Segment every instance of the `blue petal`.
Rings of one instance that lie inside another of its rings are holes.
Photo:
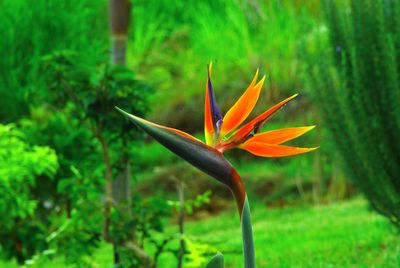
[[[218,134],[222,121],[222,115],[218,106],[217,103],[213,88],[211,80],[209,68],[208,71],[208,87],[210,99],[210,107],[212,116],[213,124]]]

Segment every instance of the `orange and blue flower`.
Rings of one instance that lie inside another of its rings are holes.
[[[243,149],[255,155],[265,157],[281,157],[295,155],[312,151],[317,148],[305,148],[289,146],[283,144],[300,136],[314,128],[314,126],[279,129],[260,133],[263,126],[271,116],[297,96],[297,94],[282,101],[248,122],[242,125],[255,107],[265,80],[265,76],[258,81],[258,70],[245,92],[228,111],[223,118],[217,103],[211,80],[212,64],[210,64],[208,70],[208,76],[206,84],[204,112],[204,121],[205,143],[189,134],[183,131],[159,125],[127,113],[117,107],[116,108],[130,119],[139,127],[171,151],[199,169],[226,185],[232,192],[236,200],[237,206],[241,221],[243,241],[244,268],[255,268],[255,258],[251,222],[250,210],[244,186],[239,175],[229,162],[223,156],[224,151],[236,148]],[[214,264],[223,262],[222,254],[217,254],[206,267],[222,267],[223,264],[215,266]]]
[[[223,118],[217,103],[211,79],[212,69],[212,63],[208,69],[208,76],[206,84],[204,112],[204,121],[205,143],[183,131],[159,125],[127,113],[117,107],[117,109],[127,116],[137,125],[163,145],[176,154],[196,167],[228,186],[232,191],[237,202],[239,212],[241,215],[245,198],[245,192],[241,179],[233,167],[223,156],[224,151],[235,148],[243,149],[255,155],[265,157],[284,157],[309,152],[317,148],[304,148],[289,146],[283,144],[300,136],[314,128],[314,126],[279,129],[260,133],[261,128],[272,115],[296,97],[296,94],[282,101],[240,127],[255,107],[265,80],[265,76],[258,81],[258,70],[247,89],[244,93],[228,111]]]

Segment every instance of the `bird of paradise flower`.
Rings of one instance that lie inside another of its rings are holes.
[[[295,155],[312,151],[317,148],[304,148],[282,145],[286,142],[297,138],[315,127],[315,126],[288,128],[259,133],[265,122],[275,113],[298,95],[298,93],[282,101],[264,112],[239,128],[249,115],[255,106],[266,76],[257,82],[258,76],[258,69],[248,88],[223,117],[217,104],[211,80],[212,65],[210,62],[205,92],[204,121],[205,143],[189,134],[183,131],[159,125],[130,114],[117,107],[115,107],[148,134],[171,151],[202,171],[226,185],[232,192],[236,202],[241,221],[243,244],[244,268],[255,268],[255,259],[250,210],[244,186],[240,176],[232,166],[223,156],[224,151],[235,148],[243,149],[255,155],[263,157],[282,157]],[[207,268],[216,267],[223,267],[223,255],[219,253],[208,263]]]

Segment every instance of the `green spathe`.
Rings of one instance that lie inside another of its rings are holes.
[[[233,168],[229,162],[224,158],[220,152],[209,146],[199,141],[195,141],[168,129],[157,125],[143,119],[130,114],[116,107],[116,109],[126,116],[138,126],[164,146],[174,153],[194,166],[228,186],[231,187],[231,177]]]
[[[222,254],[223,253],[218,252],[209,262],[206,266],[206,268],[224,268],[224,258]]]

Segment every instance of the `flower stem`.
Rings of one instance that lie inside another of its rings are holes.
[[[231,179],[232,177],[230,188],[236,200],[237,206],[241,221],[242,234],[243,246],[244,268],[255,268],[255,258],[253,236],[252,231],[251,216],[250,209],[246,192],[244,186],[240,177],[238,173],[232,168]]]
[[[244,267],[245,268],[255,268],[255,259],[254,246],[252,230],[251,217],[249,205],[248,200],[246,195],[242,213],[241,218],[242,235],[243,245]]]

